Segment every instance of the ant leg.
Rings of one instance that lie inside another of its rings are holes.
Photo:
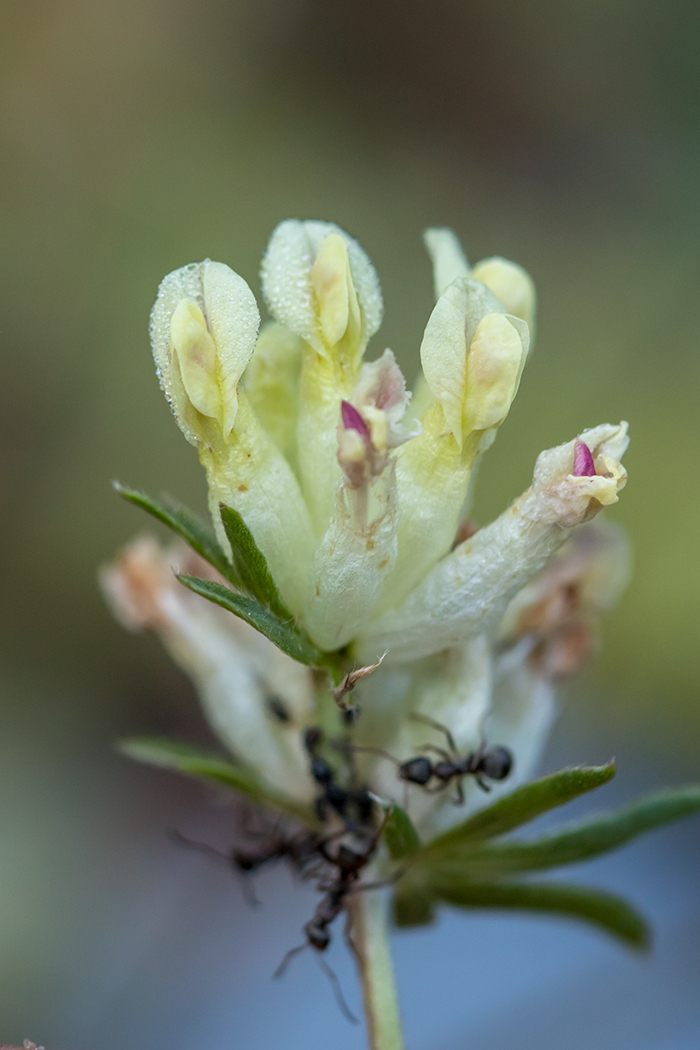
[[[480,788],[485,792],[488,793],[491,791],[491,786],[485,782],[481,775],[477,775],[475,779]]]
[[[351,1011],[344,998],[338,977],[321,955],[317,954],[317,961],[330,982],[338,1005],[345,1018],[351,1023],[355,1025],[359,1025],[359,1020]]]
[[[453,757],[445,750],[433,744],[428,743],[423,745],[418,749],[421,751],[430,751],[439,755],[445,761],[452,763]]]
[[[231,862],[231,855],[225,853],[206,843],[191,839],[176,829],[168,829],[167,834],[169,838],[181,845],[212,855],[229,863]]]
[[[374,754],[387,759],[394,763],[395,765],[400,766],[401,764],[400,760],[383,749],[370,746],[368,746],[345,744],[344,747],[349,751],[364,753]]]
[[[346,917],[343,932],[343,938],[348,948],[359,963],[358,950],[352,935],[353,921],[351,910],[346,910]]]
[[[247,905],[252,908],[256,908],[261,906],[261,900],[257,897],[250,875],[235,868],[234,869],[240,884],[242,893]]]
[[[448,744],[448,747],[452,750],[453,754],[457,754],[457,749],[454,738],[449,728],[426,715],[419,713],[411,713],[408,717],[412,720],[421,722],[438,730],[444,734]]]
[[[303,944],[289,950],[285,955],[280,964],[273,974],[273,979],[278,979],[282,977],[293,957],[311,945],[308,941]]]
[[[463,779],[460,777],[457,781],[456,790],[457,788],[457,794],[456,798],[453,802],[453,804],[458,805],[464,805],[465,799],[463,784]]]

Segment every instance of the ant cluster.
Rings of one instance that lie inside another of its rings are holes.
[[[357,893],[382,887],[395,880],[380,882],[361,882],[361,876],[377,850],[389,813],[378,821],[376,815],[378,801],[366,785],[359,782],[354,762],[354,752],[373,753],[392,761],[405,785],[413,784],[430,793],[442,791],[454,782],[457,788],[456,805],[464,802],[463,779],[471,775],[484,791],[491,790],[487,780],[501,781],[509,775],[513,762],[511,753],[504,747],[487,748],[483,743],[477,750],[461,757],[449,728],[425,716],[416,714],[410,717],[444,733],[449,751],[432,744],[424,744],[419,751],[437,754],[437,762],[423,754],[401,761],[382,749],[352,744],[346,740],[331,740],[328,745],[343,757],[346,769],[341,783],[337,772],[322,753],[326,742],[321,727],[313,726],[304,731],[303,743],[309,759],[309,772],[317,787],[314,809],[322,830],[289,831],[278,824],[259,833],[246,828],[248,838],[262,839],[259,845],[233,848],[227,855],[175,833],[180,842],[225,858],[239,876],[248,876],[273,862],[284,861],[299,878],[316,881],[316,889],[323,894],[311,918],[303,927],[305,942],[288,951],[275,973],[275,977],[281,976],[294,956],[309,946],[315,950],[319,963],[331,982],[340,1007],[347,1018],[356,1023],[343,998],[337,978],[322,956],[331,944],[330,927],[342,912],[347,914],[344,939],[354,954],[355,948],[351,934],[350,898]],[[286,723],[289,719],[282,702],[275,698],[268,704],[271,716]],[[249,903],[258,904],[247,879],[244,884]],[[345,711],[345,722],[350,725],[358,708]]]

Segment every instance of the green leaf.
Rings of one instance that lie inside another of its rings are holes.
[[[435,911],[433,901],[429,894],[424,890],[399,884],[392,900],[392,915],[394,924],[398,927],[403,928],[427,925],[433,922],[435,917]]]
[[[221,502],[219,506],[222,522],[231,546],[234,565],[243,588],[262,605],[269,608],[280,620],[293,620],[292,614],[282,599],[267,564],[265,557],[256,544],[252,534],[239,513]]]
[[[691,786],[667,790],[647,796],[615,812],[565,828],[529,842],[508,842],[474,849],[456,847],[440,854],[439,865],[445,863],[462,871],[465,876],[475,880],[496,877],[516,872],[539,870],[582,861],[616,848],[638,835],[696,812],[700,809],[700,786]]]
[[[218,783],[247,795],[255,800],[308,823],[314,823],[309,810],[288,800],[267,784],[247,767],[201,749],[187,742],[161,738],[133,738],[119,742],[119,750],[131,759],[150,765],[171,770]]]
[[[651,933],[644,918],[624,899],[588,888],[556,883],[488,884],[477,884],[464,880],[453,879],[430,882],[428,889],[432,896],[447,903],[466,908],[510,909],[562,915],[589,923],[618,938],[630,946],[640,949],[648,948]]]
[[[177,578],[189,589],[232,613],[245,621],[265,636],[284,652],[298,662],[310,666],[325,666],[325,655],[319,650],[296,628],[287,622],[284,622],[254,599],[234,592],[219,583],[195,577],[181,575]]]
[[[145,510],[183,539],[202,557],[226,578],[235,584],[239,583],[235,570],[218,544],[214,535],[206,525],[192,512],[181,506],[157,502],[143,493],[126,487],[117,482],[113,482],[114,489],[125,500]]]
[[[486,839],[503,834],[534,819],[542,814],[606,783],[615,775],[615,764],[611,762],[603,766],[566,769],[522,786],[424,845],[415,858],[417,862],[426,857],[452,849],[458,845],[474,844]]]
[[[420,849],[420,840],[417,832],[410,818],[404,809],[393,802],[388,816],[384,831],[384,835],[391,859],[397,860],[415,853]]]

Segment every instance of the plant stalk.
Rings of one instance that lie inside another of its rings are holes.
[[[396,989],[388,936],[385,895],[380,892],[371,891],[357,894],[352,901],[352,930],[362,987],[370,1050],[404,1050]]]

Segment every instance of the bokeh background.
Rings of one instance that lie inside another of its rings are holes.
[[[247,911],[229,872],[167,843],[168,825],[226,845],[232,832],[232,813],[210,791],[129,764],[112,750],[115,738],[144,731],[205,738],[191,688],[150,637],[130,637],[112,622],[95,587],[96,567],[146,523],[110,492],[111,477],[203,507],[204,489],[196,458],[169,415],[154,377],[147,339],[147,316],[162,275],[205,255],[228,262],[258,289],[258,262],[272,227],[284,217],[334,219],[359,239],[376,263],[385,291],[386,319],[374,349],[390,345],[411,375],[431,301],[431,277],[419,234],[429,224],[454,226],[473,260],[498,253],[521,261],[536,278],[540,299],[538,343],[513,410],[481,472],[476,518],[484,523],[527,485],[536,453],[597,422],[630,419],[629,485],[614,514],[634,539],[636,574],[627,595],[607,621],[605,652],[571,690],[543,767],[618,757],[619,775],[600,802],[614,803],[646,788],[700,778],[698,480],[700,153],[700,6],[659,0],[333,0],[4,0],[0,41],[0,307],[2,314],[0,445],[1,611],[0,684],[0,1042],[28,1037],[57,1050],[252,1048],[358,1049],[365,1038],[342,1019],[310,954],[301,957],[278,986],[268,978],[310,912],[314,898],[274,872],[261,878],[264,911]],[[690,821],[572,875],[631,895],[656,923],[656,953],[640,961],[588,931],[552,921],[446,914],[437,929],[396,936],[397,965],[411,1050],[481,1046],[486,1050],[690,1050],[700,1043],[700,833]],[[340,948],[331,955],[352,1004],[359,999],[350,963]]]

